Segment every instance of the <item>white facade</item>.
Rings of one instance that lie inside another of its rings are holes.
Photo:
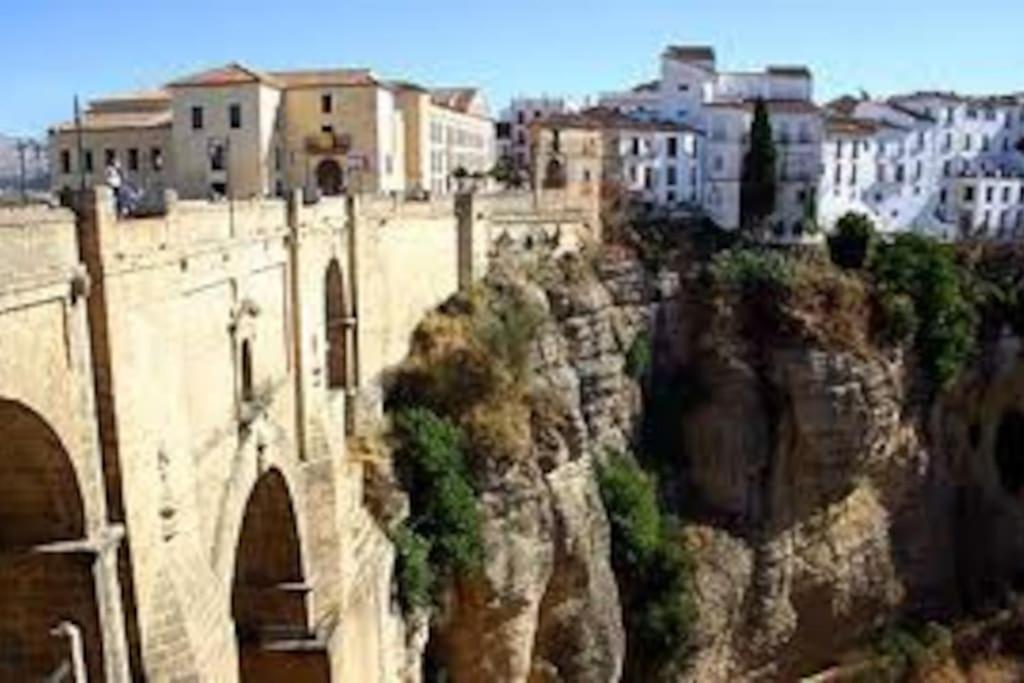
[[[820,112],[813,102],[812,74],[804,67],[769,67],[762,72],[718,72],[714,52],[708,47],[670,47],[662,54],[660,79],[623,92],[602,94],[601,105],[642,120],[685,124],[702,132],[706,139],[698,158],[700,206],[722,227],[733,229],[740,225],[740,183],[743,158],[746,152],[754,102],[760,98],[767,106],[779,152],[779,192],[776,215],[772,221],[776,235],[788,238],[800,237],[805,215],[814,201],[820,167],[821,142],[823,135]]]
[[[621,186],[641,200],[668,207],[695,206],[700,205],[702,180],[700,154],[703,147],[702,135],[693,130],[677,124],[653,125],[616,128],[610,138],[609,159],[615,166]]]
[[[553,116],[569,113],[571,108],[564,98],[543,96],[541,97],[522,97],[513,99],[507,108],[502,112],[497,128],[497,157],[511,159],[516,168],[525,170],[532,167],[530,140],[530,126],[535,122],[541,122]]]
[[[920,93],[881,101],[844,98],[831,106],[823,156],[825,171],[821,179],[820,217],[827,228],[848,211],[864,212],[884,231],[916,230],[951,240],[966,235],[1010,238],[1019,236],[1024,216],[1024,198],[1018,188],[1024,180],[1024,158],[1017,146],[1024,135],[1024,97],[967,98],[945,93]]]

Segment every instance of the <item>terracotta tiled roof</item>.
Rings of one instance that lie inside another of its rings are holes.
[[[288,88],[334,86],[360,86],[379,85],[378,81],[369,69],[361,68],[355,69],[343,68],[335,69],[307,70],[296,70],[271,72],[271,76],[280,81]]]
[[[826,108],[830,110],[846,116],[852,116],[855,112],[858,105],[865,100],[849,95],[844,95],[826,104]]]
[[[715,53],[713,48],[709,46],[677,46],[668,46],[663,53],[665,57],[679,61],[688,62],[715,62]]]
[[[82,115],[81,128],[85,131],[102,131],[132,129],[151,129],[171,126],[172,115],[169,110],[153,112],[87,112]],[[54,132],[74,132],[77,128],[74,121],[59,124],[53,128]]]
[[[431,98],[434,104],[440,106],[448,108],[464,113],[468,113],[473,102],[480,91],[475,88],[460,87],[456,88],[435,88],[430,90]]]
[[[239,85],[249,83],[261,83],[279,88],[283,85],[281,81],[265,73],[254,70],[237,63],[232,63],[227,65],[211,69],[179,79],[170,83],[167,87],[213,87]]]
[[[900,113],[910,117],[918,121],[922,122],[935,123],[935,118],[929,115],[902,104],[901,98],[890,98],[886,104],[892,109]]]
[[[632,92],[654,92],[658,90],[660,85],[660,80],[654,80],[638,84],[631,89]]]
[[[538,121],[534,125],[545,127],[580,128],[595,130],[617,130],[679,132],[700,132],[690,126],[680,123],[665,121],[649,121],[636,119],[606,107],[595,107],[576,113],[558,114],[550,116],[542,121]]]
[[[835,115],[830,115],[826,118],[825,123],[827,132],[834,134],[840,134],[860,136],[870,136],[879,130],[879,125],[876,121],[849,116]]]
[[[764,101],[769,113],[813,114],[820,111],[819,107],[810,101],[793,99],[768,99]],[[753,111],[755,104],[755,100],[744,100],[714,102],[704,105],[711,108],[728,109],[735,109]]]

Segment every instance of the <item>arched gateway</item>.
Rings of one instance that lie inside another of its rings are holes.
[[[284,681],[317,683],[330,681],[329,666],[325,647],[310,630],[307,601],[308,587],[305,580],[299,535],[291,499],[285,479],[278,470],[272,469],[258,480],[247,503],[236,555],[232,602],[232,611],[238,640],[241,680],[245,683],[256,683]]]
[[[327,196],[334,196],[339,195],[343,192],[344,186],[344,173],[339,163],[333,159],[325,159],[320,161],[316,168],[316,175],[317,185],[321,193]]]
[[[70,678],[77,657],[84,664],[90,680],[104,680],[101,628],[93,574],[94,553],[87,542],[83,503],[74,469],[66,450],[53,430],[38,414],[20,403],[0,398],[0,681],[39,681],[63,672]]]

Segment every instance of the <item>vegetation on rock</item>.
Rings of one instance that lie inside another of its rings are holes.
[[[483,560],[480,513],[477,508],[475,493],[462,450],[464,438],[460,429],[450,421],[424,408],[412,408],[400,412],[393,421],[396,444],[396,465],[401,482],[410,495],[411,512],[407,527],[395,534],[400,556],[399,583],[406,607],[423,606],[435,586],[434,576],[444,579],[478,570]],[[425,559],[429,560],[429,566],[423,566]]]
[[[877,237],[874,225],[867,215],[858,213],[848,213],[839,219],[836,225],[834,234],[829,236],[828,243],[832,262],[844,269],[855,270],[863,268],[869,264],[877,246]]]
[[[656,482],[631,459],[621,454],[611,453],[599,471],[600,490],[609,519],[612,535],[612,559],[622,592],[624,621],[629,635],[627,649],[627,680],[659,680],[670,673],[686,659],[689,651],[691,630],[697,615],[692,593],[693,565],[675,524],[664,517],[658,497]]]

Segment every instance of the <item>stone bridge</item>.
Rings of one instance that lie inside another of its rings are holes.
[[[52,675],[95,681],[396,681],[417,679],[405,666],[404,625],[392,595],[393,548],[363,505],[363,463],[346,454],[346,437],[378,427],[384,372],[406,354],[410,334],[424,313],[483,274],[495,244],[509,240],[558,239],[571,249],[597,227],[595,207],[571,206],[558,196],[468,196],[420,204],[354,197],[303,204],[302,197],[214,204],[168,200],[166,215],[118,221],[107,191],[100,189],[75,198],[76,209],[0,209],[0,680],[40,680]]]

